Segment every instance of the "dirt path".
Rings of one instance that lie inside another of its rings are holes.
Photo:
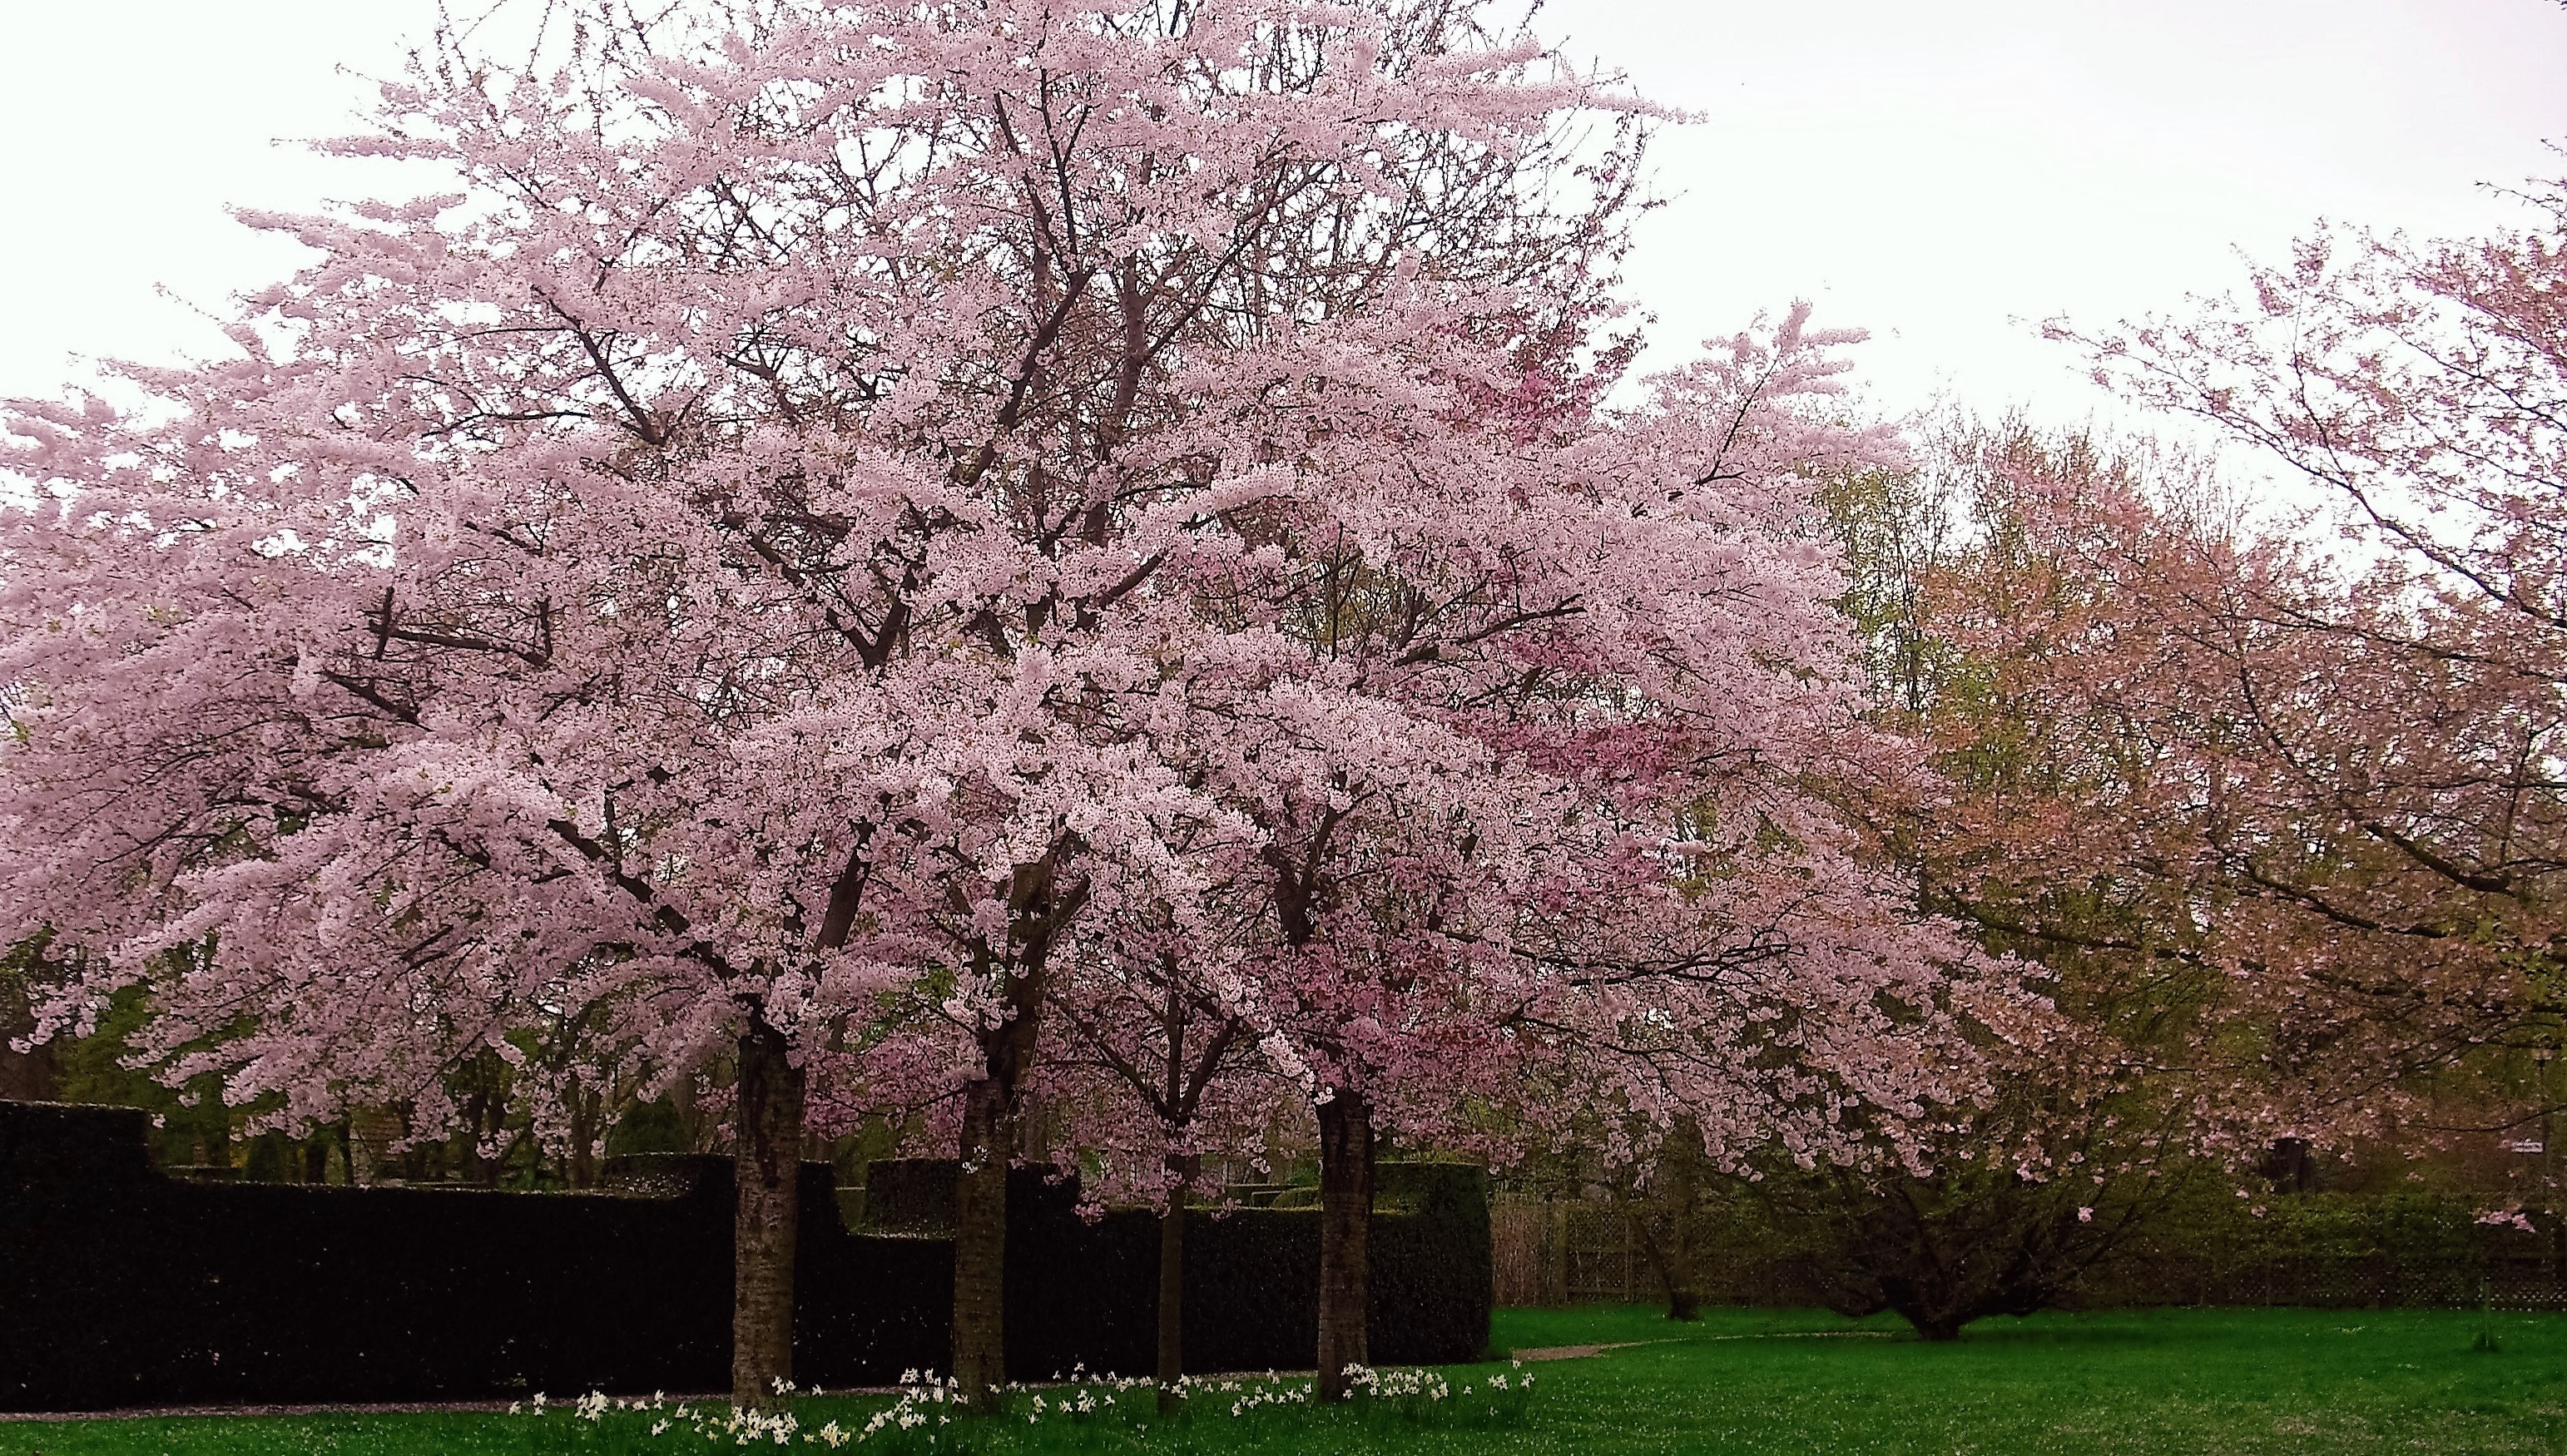
[[[1519,1361],[1545,1361],[1588,1357],[1612,1350],[1647,1344],[1674,1342],[1673,1340],[1649,1340],[1566,1345],[1546,1347],[1520,1348],[1512,1351],[1512,1358]]]

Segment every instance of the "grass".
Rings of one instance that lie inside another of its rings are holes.
[[[2438,1311],[2184,1310],[2058,1314],[1981,1322],[1959,1344],[1925,1345],[1880,1319],[1857,1323],[1811,1311],[1710,1310],[1699,1324],[1676,1325],[1639,1307],[1499,1311],[1495,1341],[1516,1348],[1638,1341],[1597,1356],[1528,1365],[1540,1380],[1527,1410],[1513,1415],[1468,1402],[1430,1403],[1422,1419],[1383,1406],[1368,1411],[1262,1408],[1234,1420],[1224,1404],[1171,1427],[1146,1414],[1146,1391],[1096,1425],[999,1423],[966,1444],[990,1456],[1059,1452],[1271,1453],[1393,1452],[1463,1456],[1526,1453],[1796,1452],[1976,1453],[2567,1453],[2567,1316],[2495,1315],[2496,1353],[2474,1351],[2480,1315]],[[0,1424],[0,1456],[268,1456],[272,1453],[330,1453],[334,1456],[542,1456],[725,1449],[696,1436],[649,1438],[630,1415],[590,1425],[557,1408],[543,1417],[455,1413],[209,1417]],[[798,1406],[806,1432],[831,1418],[855,1425],[884,1401],[830,1398]],[[1483,1385],[1492,1365],[1449,1370],[1451,1386]]]

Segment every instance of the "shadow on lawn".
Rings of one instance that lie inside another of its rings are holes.
[[[1948,1343],[1963,1346],[2044,1345],[2132,1346],[2169,1343],[2177,1337],[2172,1330],[2136,1325],[2121,1321],[2086,1324],[2061,1322],[2061,1315],[2023,1319],[1999,1315],[1973,1322],[1962,1329],[1959,1340]],[[1930,1344],[1908,1329],[1895,1332],[1901,1343]]]

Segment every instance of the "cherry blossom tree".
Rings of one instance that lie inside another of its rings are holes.
[[[2520,196],[2530,221],[2477,239],[2423,244],[2339,226],[2301,243],[2289,266],[2256,269],[2248,299],[2207,303],[2194,318],[2078,336],[2102,377],[2143,404],[2199,419],[2322,503],[2291,529],[2220,533],[2124,501],[2087,532],[2132,608],[2162,614],[2170,683],[2150,706],[2158,715],[2177,690],[2216,708],[2216,731],[2186,734],[2199,760],[2179,821],[2196,834],[2186,860],[2233,895],[2231,962],[2273,1011],[2270,1058],[2317,1129],[2340,1107],[2349,1132],[2503,1124],[2543,1110],[2471,1077],[2528,1083],[2527,1053],[2558,1044],[2555,884],[2562,858],[2557,750],[2567,638],[2559,598],[2567,516],[2567,345],[2559,327],[2567,283],[2567,183],[2542,182]]]
[[[1295,1093],[1272,1052],[1273,1025],[1250,962],[1269,925],[1263,832],[1236,812],[1194,820],[1171,849],[1191,873],[1182,884],[1165,875],[1145,876],[1151,895],[1125,895],[1116,909],[1083,923],[1047,1008],[1056,1032],[1037,1070],[1047,1140],[1056,1131],[1082,1154],[1083,1187],[1089,1199],[1155,1206],[1160,1220],[1156,1353],[1158,1400],[1163,1413],[1180,1406],[1185,1369],[1184,1251],[1190,1204],[1198,1194],[1207,1156],[1264,1163],[1279,1104],[1290,1107]],[[1236,640],[1219,631],[1196,636],[1186,657],[1172,658],[1150,715],[1152,750],[1200,788],[1234,752],[1239,725],[1230,671]],[[1191,608],[1205,612],[1215,599],[1197,595]]]
[[[942,1095],[960,1146],[954,1372],[975,1402],[1002,1378],[1003,1176],[1050,1013],[1102,1016],[1106,934],[1180,935],[1242,884],[1237,951],[1160,974],[1158,1014],[1083,1038],[1122,1049],[1156,1024],[1187,1099],[1180,1022],[1237,1020],[1312,1101],[1323,1154],[1322,1383],[1365,1356],[1363,1243],[1377,1135],[1452,1126],[1455,1108],[1569,1047],[1647,1116],[1686,1112],[1726,1146],[1774,1131],[1816,1157],[1854,1102],[1900,1114],[1926,1089],[1944,947],[1855,868],[1804,774],[1859,745],[1834,570],[1800,524],[1814,472],[1879,446],[1830,419],[1839,344],[1796,314],[1613,410],[1612,270],[1632,208],[1641,111],[1461,4],[1136,3],[1073,14],[1009,0],[941,8],[741,0],[657,15],[581,6],[522,64],[434,47],[344,153],[429,162],[461,190],[310,217],[251,216],[320,256],[244,304],[232,362],[123,373],[147,405],[20,403],[4,424],[28,495],[6,518],[0,670],[15,730],[0,771],[9,936],[52,935],[78,972],[38,1013],[57,1031],[138,983],[159,1004],[143,1053],[298,1121],[394,1099],[441,1126],[446,1071],[576,1011],[596,1076],[665,1087],[726,1062],[738,1185],[734,1397],[758,1402],[789,1374],[796,1168],[814,1068],[910,1101]]]
[[[1157,1207],[1160,1221],[1155,1351],[1158,1404],[1164,1413],[1179,1407],[1184,1373],[1184,1252],[1189,1202],[1198,1192],[1206,1153],[1247,1153],[1271,1124],[1276,1097],[1290,1094],[1260,1047],[1262,1021],[1254,984],[1241,974],[1243,950],[1264,901],[1243,879],[1257,865],[1255,836],[1234,831],[1180,845],[1180,853],[1204,872],[1195,900],[1130,905],[1118,916],[1098,918],[1053,995],[1054,1018],[1062,1032],[1044,1066],[1045,1108],[1066,1116],[1074,1144],[1101,1164],[1085,1187],[1091,1199],[1129,1198]]]
[[[2314,487],[2344,513],[2334,520],[2401,568],[2445,590],[2481,599],[2518,618],[2524,644],[2543,643],[2567,621],[2567,434],[2559,404],[2567,395],[2567,348],[2560,343],[2560,288],[2567,275],[2567,179],[2537,183],[2517,197],[2531,215],[2526,225],[2477,238],[2426,243],[2336,225],[2300,241],[2288,266],[2257,266],[2249,277],[2249,297],[2209,300],[2192,319],[2158,320],[2092,333],[2054,322],[2049,332],[2086,350],[2098,379],[2149,407],[2202,421],[2295,482]]]
[[[1636,410],[1568,402],[1539,369],[1512,378],[1450,345],[1414,378],[1454,380],[1449,399],[1398,421],[1397,449],[1350,421],[1301,445],[1311,490],[1276,500],[1271,535],[1277,566],[1207,598],[1247,604],[1272,625],[1260,658],[1237,655],[1218,670],[1237,682],[1208,788],[1259,830],[1272,922],[1249,963],[1268,1044],[1311,1097],[1321,1161],[1321,1391],[1332,1396],[1364,1356],[1364,1238],[1380,1136],[1452,1137],[1474,1101],[1519,1098],[1528,1071],[1573,1064],[1581,1094],[1615,1097],[1663,1123],[1688,1112],[1726,1156],[1777,1136],[1815,1157],[1835,1148],[1850,1105],[1878,1108],[1886,1123],[1918,1107],[1936,1052],[1959,1053],[1943,999],[1966,948],[1901,909],[1901,898],[1852,859],[1852,840],[1806,779],[1819,765],[1892,748],[1855,723],[1850,644],[1830,606],[1842,578],[1808,529],[1812,480],[1882,440],[1832,423],[1840,335],[1809,330],[1798,311],[1769,333],[1734,339],[1695,367],[1659,380]],[[1956,1085],[1969,1079],[1966,1055],[1942,1060]]]
[[[1807,1222],[1839,1221],[1870,1302],[1901,1304],[1924,1328],[2051,1300],[2199,1158],[2248,1165],[2274,1145],[2418,1145],[2520,1126],[2548,1110],[2535,1059],[2558,1044],[2559,622],[2554,602],[2561,521],[2561,187],[2531,192],[2532,226],[2475,240],[2427,245],[2336,227],[2302,244],[2289,266],[2256,269],[2247,298],[2206,303],[2195,317],[2081,335],[2099,378],[2139,403],[2207,423],[2233,449],[2224,462],[2008,427],[1948,438],[1964,488],[1930,499],[1935,468],[1869,477],[1886,494],[1859,526],[1854,616],[1868,628],[1881,716],[1931,752],[1941,781],[1850,783],[1875,855],[1911,876],[1920,902],[2038,965],[2061,1013],[2032,1058],[2000,1068],[2001,1096],[1944,1122],[1914,1179],[1843,1182],[1795,1210]],[[2250,512],[2235,491],[2240,464],[2277,470],[2288,493]]]
[[[1871,797],[1863,812],[1877,854],[1904,867],[1922,903],[1975,928],[1985,943],[2035,962],[2060,1014],[2032,1057],[2002,1068],[2002,1093],[1927,1142],[1932,1169],[1898,1189],[1839,1187],[1797,1209],[1842,1223],[1869,1298],[1915,1306],[1922,1328],[2052,1300],[2199,1170],[2254,1165],[2282,1140],[2345,1151],[2386,1139],[2408,1148],[2493,1131],[2539,1114],[2521,1094],[2557,1023],[2543,881],[2555,859],[2556,788],[2542,764],[2557,717],[2554,683],[2533,671],[2514,613],[2474,592],[2437,588],[2363,531],[2332,555],[2306,515],[2246,516],[2209,461],[2138,442],[2113,447],[2011,426],[1958,434],[1952,528],[1874,601],[1906,671],[1886,715],[1907,724],[1942,773],[1923,798]],[[2509,889],[2472,866],[2510,855]]]
[[[1433,297],[1536,320],[1616,246],[1632,150],[1563,127],[1601,94],[1456,6],[1142,5],[1071,16],[1004,2],[954,9],[739,3],[645,18],[612,5],[579,10],[552,47],[513,68],[444,43],[385,95],[380,129],[327,149],[427,161],[460,178],[459,193],[253,221],[316,249],[319,261],[245,301],[231,363],[124,373],[150,405],[20,404],[6,424],[32,497],[7,520],[8,880],[13,929],[81,948],[82,976],[42,1011],[45,1030],[76,1024],[120,986],[150,980],[162,1011],[147,1045],[177,1078],[220,1069],[234,1099],[281,1092],[287,1121],[399,1098],[428,1126],[451,1116],[437,1073],[565,1006],[605,1007],[604,1056],[663,1085],[721,1055],[732,1064],[739,1196],[735,1396],[758,1401],[788,1372],[794,1185],[809,1063],[927,976],[963,1036],[956,1374],[976,1393],[1001,1377],[998,1275],[1010,1124],[1062,936],[1124,892],[1091,858],[1185,878],[1164,844],[1183,822],[1214,817],[1146,746],[1148,689],[1207,627],[1160,578],[1172,563],[1255,560],[1245,514],[1278,487],[1277,464],[1226,434],[1291,378],[1235,361],[1275,345],[1337,358],[1452,325]],[[1410,376],[1339,370],[1341,388],[1407,392]],[[1391,321],[1338,331],[1393,291],[1409,298]]]

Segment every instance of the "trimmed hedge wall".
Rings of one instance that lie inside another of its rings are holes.
[[[1041,1378],[1081,1360],[1092,1370],[1146,1373],[1154,1366],[1158,1222],[1148,1210],[1116,1210],[1089,1224],[1074,1213],[1078,1185],[1031,1176],[1011,1186],[1006,1298],[1009,1369],[1019,1376]],[[1373,1360],[1383,1364],[1454,1363],[1478,1358],[1487,1348],[1493,1285],[1485,1176],[1479,1168],[1448,1164],[1385,1164],[1379,1171],[1379,1202],[1369,1240],[1369,1341]],[[1202,1208],[1190,1211],[1185,1242],[1186,1363],[1194,1372],[1309,1368],[1317,1338],[1318,1217],[1316,1208],[1247,1208],[1220,1214]]]
[[[188,1183],[162,1177],[145,1156],[146,1114],[129,1109],[0,1102],[0,1410],[60,1410],[229,1402],[356,1402],[512,1396],[527,1391],[716,1391],[728,1388],[731,1185],[727,1158],[657,1156],[613,1160],[610,1192],[574,1194]],[[1146,1211],[1079,1219],[1076,1184],[1024,1168],[1011,1180],[1006,1301],[1009,1370],[1036,1379],[1083,1361],[1090,1370],[1148,1371],[1154,1347],[1157,1224]],[[852,1233],[840,1222],[830,1168],[804,1166],[796,1315],[796,1377],[825,1386],[889,1383],[905,1369],[947,1363],[951,1238]],[[1384,1364],[1475,1359],[1487,1344],[1491,1284],[1485,1180],[1478,1168],[1386,1164],[1372,1238],[1372,1349]],[[1315,1340],[1316,1211],[1256,1209],[1190,1218],[1186,1257],[1188,1367],[1201,1370],[1307,1367]],[[934,1187],[943,1169],[917,1163],[881,1167],[885,1188]]]

